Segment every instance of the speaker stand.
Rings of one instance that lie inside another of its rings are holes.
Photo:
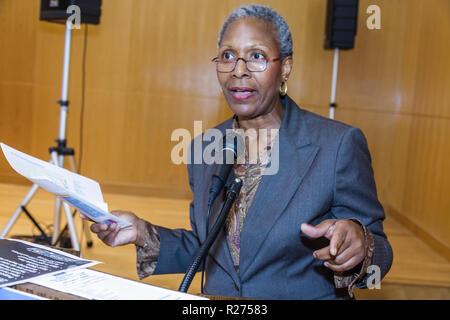
[[[337,80],[338,74],[339,54],[339,48],[335,48],[334,55],[333,70],[332,77],[331,98],[330,105],[329,116],[330,120],[335,118],[335,109],[337,108],[336,99]]]

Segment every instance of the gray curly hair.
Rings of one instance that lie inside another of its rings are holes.
[[[232,12],[225,21],[219,34],[218,43],[218,47],[220,47],[225,31],[232,22],[240,18],[250,17],[263,20],[272,23],[278,34],[278,40],[280,47],[280,52],[281,60],[293,54],[293,45],[292,36],[288,24],[282,16],[270,7],[263,5],[251,4],[239,7]]]

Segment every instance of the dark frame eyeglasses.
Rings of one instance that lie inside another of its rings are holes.
[[[210,61],[216,63],[217,72],[224,73],[229,73],[234,71],[237,65],[237,62],[240,60],[244,61],[246,67],[249,72],[263,72],[267,70],[268,61],[269,62],[281,61],[281,57],[272,59],[254,60],[247,60],[243,58],[239,58],[234,60],[230,60],[229,62],[220,61],[219,57],[215,57]]]

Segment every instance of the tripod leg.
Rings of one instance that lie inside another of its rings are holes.
[[[59,197],[55,197],[55,202],[54,217],[53,230],[52,241],[52,245],[55,245],[58,238],[59,233],[60,229],[60,225],[61,207],[61,200]]]
[[[67,223],[69,228],[72,246],[75,251],[80,251],[80,245],[78,241],[77,235],[71,212],[70,207],[67,203],[63,202],[63,207],[66,217]],[[63,201],[58,197],[56,197],[55,202],[54,230],[53,244],[55,244],[57,239],[59,238],[58,235],[60,227],[61,203]],[[60,155],[58,160],[57,152],[52,150],[51,155],[53,164],[63,167],[63,162],[64,156]],[[74,162],[72,157],[71,162],[73,167],[75,166]]]
[[[20,215],[22,211],[22,207],[24,207],[28,204],[35,194],[39,187],[37,184],[33,184],[29,191],[25,197],[8,222],[0,234],[0,238],[4,238],[12,227]]]
[[[82,223],[82,230],[84,231],[86,238],[87,246],[88,248],[92,247],[93,243],[90,231],[89,232],[88,224],[86,220],[83,220]],[[69,156],[69,160],[71,168],[73,172],[78,172],[75,162],[73,154],[72,156]]]
[[[80,251],[80,246],[77,237],[76,229],[75,228],[70,207],[67,203],[63,202],[63,205],[66,216],[66,219],[68,224],[71,237],[71,241],[73,249],[77,251]]]
[[[61,206],[62,201],[59,197],[55,197],[55,201],[54,218],[53,228],[52,245],[55,245],[58,238],[59,233],[60,229]],[[51,155],[51,161],[54,165],[62,167],[62,162],[61,164],[58,160],[57,152],[52,150]]]
[[[74,158],[71,154],[69,157],[69,161],[70,163],[71,169],[74,173],[78,173],[78,170],[77,170]]]

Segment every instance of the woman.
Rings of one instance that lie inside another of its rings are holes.
[[[235,10],[225,22],[219,36],[216,64],[218,79],[227,103],[235,116],[216,127],[223,133],[228,129],[254,130],[267,129],[279,130],[277,135],[269,137],[268,151],[276,144],[278,152],[270,155],[272,160],[257,158],[255,163],[247,149],[258,142],[250,137],[246,142],[246,155],[244,161],[235,163],[230,178],[237,177],[243,179],[243,187],[228,217],[225,229],[221,232],[209,251],[204,268],[206,275],[205,294],[275,299],[347,299],[353,297],[353,287],[366,287],[371,274],[366,272],[370,265],[378,267],[382,278],[392,265],[392,251],[382,227],[384,211],[377,198],[370,157],[365,138],[359,129],[314,114],[301,109],[286,95],[288,79],[293,66],[291,33],[284,19],[269,7],[258,5],[247,5]],[[132,222],[132,226],[121,230],[114,224],[93,224],[90,229],[109,246],[136,244],[138,273],[141,278],[154,274],[185,272],[199,246],[206,238],[206,217],[209,185],[216,165],[188,164],[189,180],[194,196],[190,209],[192,230],[172,230],[150,224],[130,212],[116,211],[112,213]],[[265,170],[276,156],[279,166],[276,174],[264,175]],[[220,195],[212,208],[210,221],[217,217],[221,204]]]

